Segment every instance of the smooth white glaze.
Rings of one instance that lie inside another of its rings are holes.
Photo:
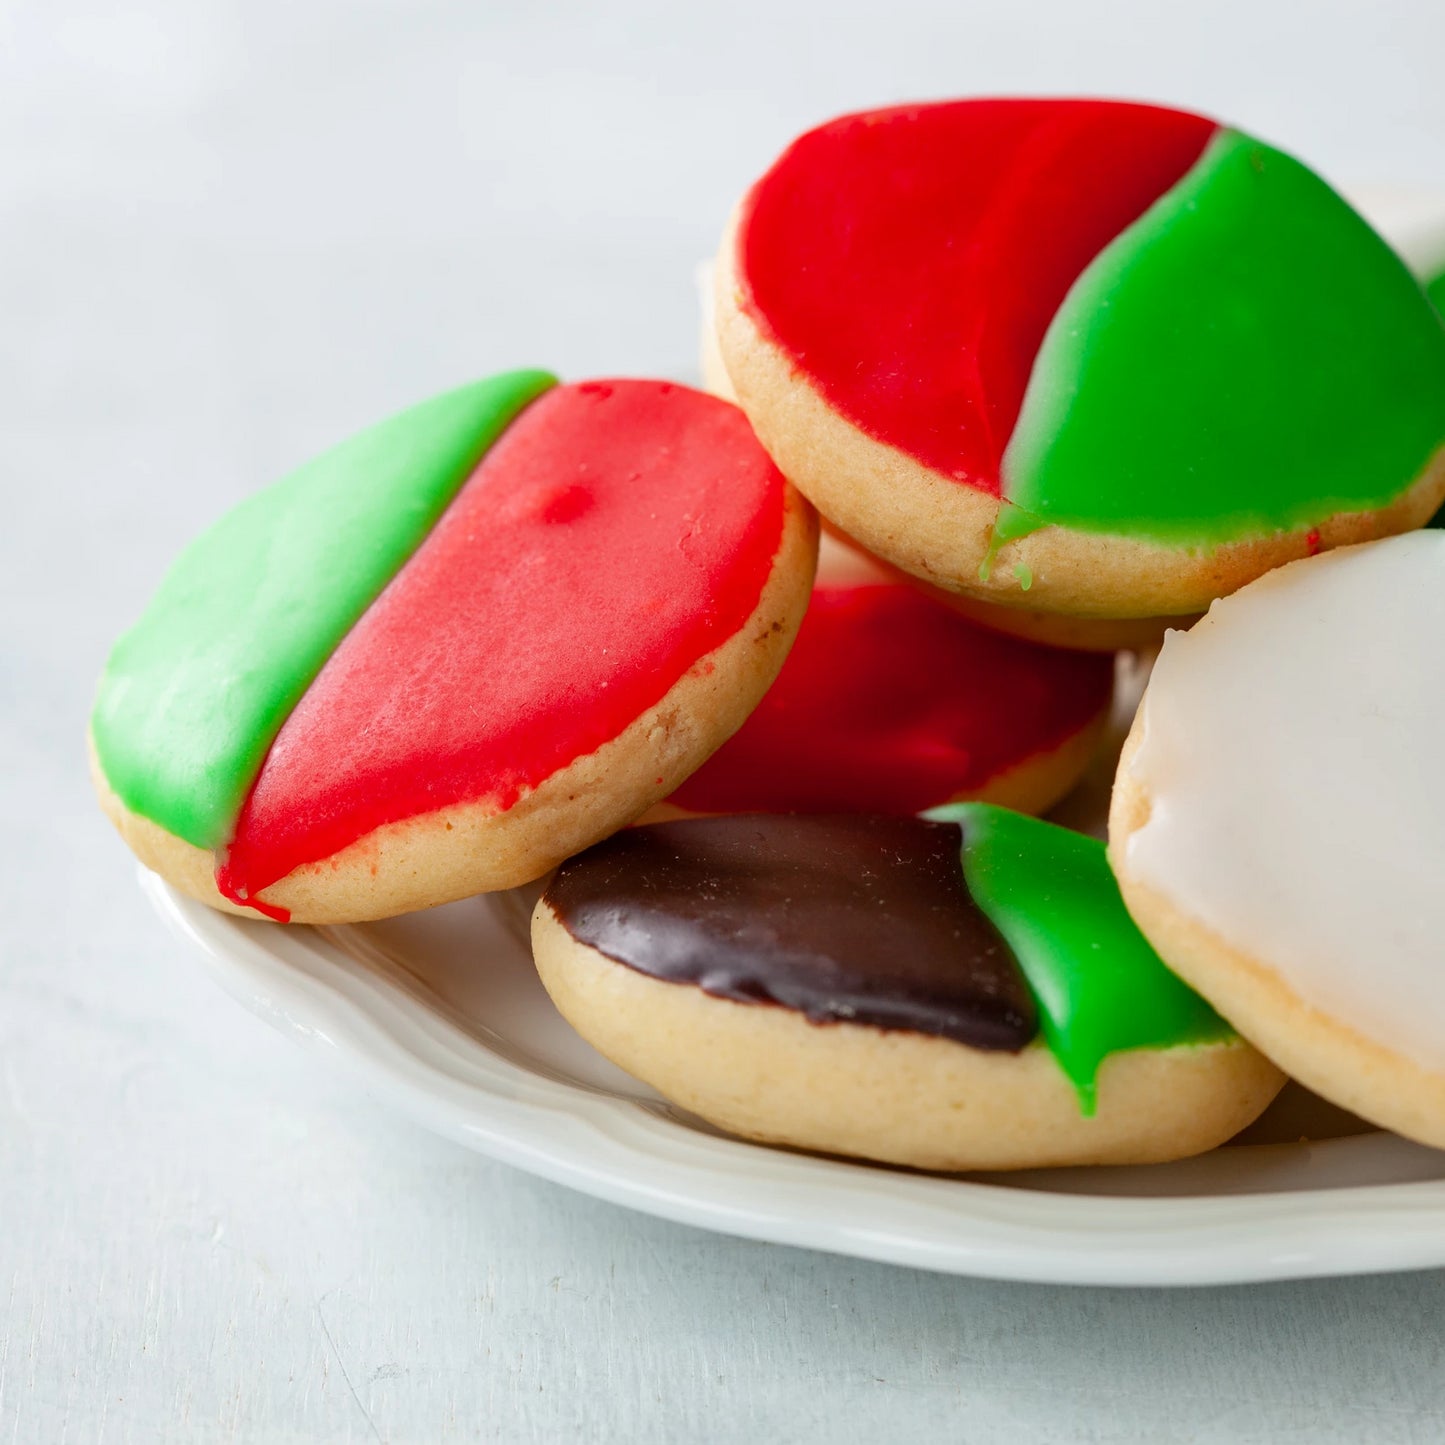
[[[1143,735],[1129,772],[1153,800],[1148,822],[1127,840],[1123,866],[1189,916],[1276,972],[1304,1001],[1427,1066],[1445,1069],[1445,531],[1423,531],[1287,565],[1217,603],[1189,633],[1169,633],[1142,703]]]

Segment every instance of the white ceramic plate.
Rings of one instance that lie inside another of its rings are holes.
[[[948,1272],[1059,1283],[1152,1284],[1220,1283],[1445,1265],[1445,1155],[1377,1132],[1313,1143],[1238,1145],[1167,1167],[1042,1171],[990,1177],[935,1177],[767,1148],[727,1138],[673,1107],[594,1053],[555,1012],[506,916],[507,901],[476,899],[382,923],[334,928],[284,928],[223,915],[185,898],[143,871],[142,885],[163,917],[203,949],[227,989],[307,1047],[337,1061],[428,1128],[488,1155],[613,1202],[716,1231]],[[1317,1101],[1284,1098],[1253,1137],[1292,1136],[1322,1127]],[[1324,1128],[1351,1127],[1326,1116]]]
[[[333,1059],[429,1128],[486,1154],[596,1196],[677,1221],[736,1235],[947,1272],[1033,1281],[1127,1285],[1220,1283],[1445,1266],[1445,1155],[1372,1130],[1291,1087],[1241,1142],[1197,1159],[1166,1166],[1045,1171],[998,1176],[936,1177],[757,1146],[722,1136],[612,1066],[575,1035],[546,998],[519,937],[525,908],[515,896],[473,900],[377,924],[335,928],[283,928],[215,913],[142,871],[142,886],[165,919],[204,950],[226,988],[306,1046]],[[1418,268],[1445,263],[1445,200],[1412,192],[1372,191],[1356,197]],[[1091,830],[1102,816],[1112,770],[1106,757],[1055,816]],[[1125,675],[1120,724],[1141,679]]]

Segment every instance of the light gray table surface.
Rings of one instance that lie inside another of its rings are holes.
[[[0,1443],[207,1441],[1434,1441],[1445,1437],[1445,1273],[1201,1291],[1116,1291],[975,1283],[710,1236],[576,1196],[427,1136],[302,1055],[224,997],[141,901],[130,861],[94,808],[83,766],[84,715],[104,653],[181,543],[235,500],[356,426],[446,385],[500,367],[539,363],[570,375],[693,371],[693,277],[737,192],[793,132],[833,112],[907,96],[1054,90],[1151,96],[1214,110],[1293,147],[1337,179],[1445,185],[1445,6],[1420,3],[952,4],[520,4],[15,1],[0,8],[0,591],[0,720],[5,804],[0,883]]]

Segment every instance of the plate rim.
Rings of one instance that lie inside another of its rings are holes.
[[[209,909],[140,867],[140,888],[171,929],[200,950],[220,984],[252,1012],[353,1077],[431,1131],[493,1159],[623,1207],[714,1232],[949,1274],[1022,1282],[1130,1287],[1229,1284],[1387,1272],[1445,1266],[1445,1179],[1202,1196],[1153,1197],[1067,1194],[906,1172],[792,1152],[685,1128],[658,1107],[538,1073],[498,1052],[450,1019],[442,1007],[341,950],[322,930],[244,920]]]

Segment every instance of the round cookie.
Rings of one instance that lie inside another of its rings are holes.
[[[1445,533],[1431,530],[1347,549],[1282,568],[1217,604],[1190,632],[1170,634],[1155,667],[1119,767],[1110,822],[1110,851],[1129,910],[1163,957],[1247,1037],[1308,1088],[1374,1122],[1435,1147],[1445,1147],[1445,789],[1441,764],[1445,687]]]
[[[1112,658],[1033,645],[978,627],[854,552],[825,537],[812,597],[797,639],[775,683],[737,733],[673,793],[667,803],[692,813],[874,811],[908,815],[955,800],[982,799],[1033,813],[1045,811],[1075,784],[1093,755],[1109,712],[1114,670]]]
[[[702,818],[630,828],[561,866],[532,916],[534,956],[547,991],[574,1029],[618,1065],[716,1126],[748,1138],[929,1169],[964,1170],[1168,1160],[1214,1147],[1254,1119],[1279,1089],[1283,1076],[1161,965],[1125,913],[1098,841],[985,804],[962,804],[921,819],[868,814]]]
[[[981,100],[898,107],[835,119],[795,141],[741,202],[722,245],[715,282],[718,341],[730,380],[765,446],[831,522],[881,557],[929,582],[996,606],[1090,621],[1187,615],[1288,559],[1421,525],[1445,496],[1445,327],[1402,261],[1326,183],[1281,151],[1197,116],[1144,105],[1099,101]]]
[[[102,678],[90,728],[95,780],[105,808],[142,861],[203,902],[312,923],[381,917],[528,880],[636,817],[684,778],[739,725],[775,676],[806,606],[816,552],[816,518],[766,457],[737,408],[673,383],[624,380],[558,385],[544,373],[515,372],[463,387],[373,427],[233,510],[179,557],[141,620],[116,645]]]

